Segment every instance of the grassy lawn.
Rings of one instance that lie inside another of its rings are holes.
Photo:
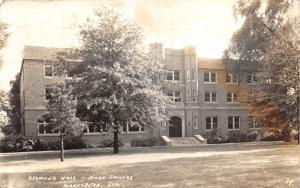
[[[299,151],[300,147],[292,144],[286,145],[281,145],[229,144],[227,145],[221,145],[198,147],[151,148],[139,149],[121,149],[121,154],[117,155],[112,155],[111,150],[71,152],[66,154],[66,161],[62,163],[59,161],[57,152],[23,153],[19,154],[0,154],[0,187],[25,187],[36,188],[45,187],[49,188],[54,187],[144,187],[244,187],[300,187]],[[34,180],[40,177],[46,177],[50,180]]]

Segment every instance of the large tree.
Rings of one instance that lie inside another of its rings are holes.
[[[104,8],[97,11],[94,18],[90,19],[82,26],[80,34],[82,45],[78,50],[78,55],[83,58],[83,63],[80,68],[81,72],[74,86],[79,105],[84,107],[106,124],[108,128],[114,131],[115,144],[114,153],[118,153],[117,141],[117,137],[120,127],[128,125],[131,126],[135,124],[142,126],[155,126],[166,120],[165,107],[171,101],[161,92],[158,80],[162,65],[153,59],[147,51],[143,43],[143,35],[141,29],[129,21],[125,19],[115,10],[108,8]]]
[[[299,69],[300,57],[299,36],[296,31],[297,21],[293,20],[289,17],[289,10],[293,5],[293,1],[285,0],[270,0],[266,2],[266,6],[262,6],[264,1],[258,0],[239,0],[235,7],[236,16],[244,20],[240,29],[233,34],[229,47],[225,51],[225,59],[236,59],[253,63],[258,67],[258,78],[259,84],[255,87],[250,88],[252,91],[245,101],[249,104],[251,113],[266,127],[273,128],[289,134],[290,128],[297,128],[299,121]],[[287,134],[286,139],[290,138]]]

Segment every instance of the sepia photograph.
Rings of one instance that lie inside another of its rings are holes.
[[[300,188],[300,4],[300,0],[0,0],[0,188],[218,188]]]

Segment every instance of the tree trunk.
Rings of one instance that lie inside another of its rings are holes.
[[[116,126],[114,129],[114,152],[112,153],[117,154],[119,153],[118,135],[118,129]]]
[[[64,144],[63,135],[62,131],[60,135],[61,143],[61,154],[60,152],[61,162],[65,161],[64,160]]]

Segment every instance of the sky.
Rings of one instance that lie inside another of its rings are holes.
[[[0,20],[8,25],[10,35],[7,46],[2,52],[3,64],[0,73],[0,89],[10,90],[9,81],[14,79],[15,75],[20,71],[24,46],[29,45],[51,47],[75,47],[79,45],[79,25],[83,24],[87,18],[93,16],[95,9],[106,4],[119,8],[124,15],[142,27],[145,31],[146,42],[162,42],[165,47],[179,48],[188,45],[195,45],[199,57],[208,58],[221,58],[224,50],[228,44],[233,33],[241,25],[233,18],[232,6],[236,0],[38,0],[34,1],[20,0],[18,1],[8,1],[0,7]]]

